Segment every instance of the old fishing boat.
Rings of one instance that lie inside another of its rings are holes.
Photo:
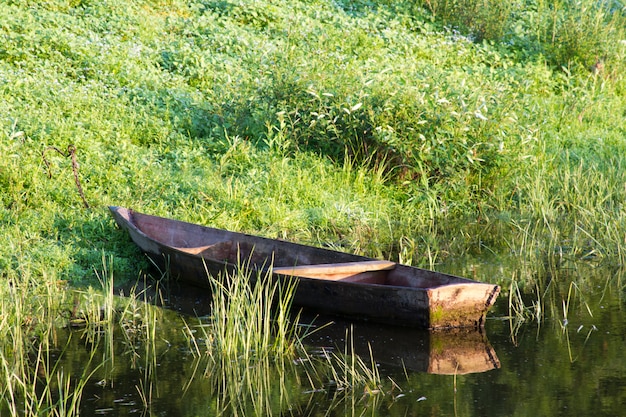
[[[109,207],[117,224],[128,231],[132,240],[159,266],[169,268],[170,276],[192,284],[205,287],[209,286],[208,274],[215,275],[234,271],[242,266],[257,271],[268,271],[277,279],[297,278],[298,282],[293,301],[294,305],[325,313],[346,316],[353,318],[431,329],[458,327],[483,327],[488,309],[494,304],[500,290],[499,286],[409,266],[326,249],[228,231],[140,213],[121,207]]]

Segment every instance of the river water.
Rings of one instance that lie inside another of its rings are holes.
[[[348,415],[411,416],[415,415],[444,416],[611,416],[624,415],[626,408],[626,361],[624,355],[626,332],[625,295],[620,273],[604,268],[584,268],[577,272],[553,276],[555,290],[542,289],[543,302],[533,305],[537,292],[521,293],[528,310],[524,320],[514,318],[508,302],[508,288],[504,289],[482,332],[428,332],[364,323],[348,323],[335,318],[332,325],[323,326],[330,318],[317,317],[313,323],[321,328],[305,340],[313,355],[343,352],[347,346],[370,364],[373,357],[382,382],[380,391],[366,392],[361,387],[354,390],[338,388],[331,383],[311,388],[295,361],[287,375],[276,373],[268,376],[277,383],[243,390],[241,400],[250,404],[242,409],[228,404],[224,386],[233,386],[239,381],[223,381],[225,377],[209,366],[207,358],[196,358],[183,334],[184,327],[206,313],[202,295],[194,290],[191,298],[177,292],[169,293],[172,310],[194,311],[195,316],[159,308],[158,337],[150,344],[128,329],[116,329],[112,338],[99,342],[95,356],[85,330],[59,330],[59,339],[69,338],[69,342],[61,342],[56,365],[67,374],[81,375],[88,363],[99,364],[83,389],[81,410],[84,415],[124,416],[129,415],[188,416],[211,415],[250,415],[256,412],[265,415],[341,416]],[[306,313],[302,320],[309,323],[312,316]]]

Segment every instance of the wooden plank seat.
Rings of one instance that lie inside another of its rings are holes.
[[[386,271],[396,268],[396,263],[390,261],[380,260],[373,260],[371,261],[365,261],[341,263],[307,265],[303,265],[286,267],[273,267],[273,273],[277,274],[308,278],[313,278],[340,281],[378,283],[383,283],[386,275]]]

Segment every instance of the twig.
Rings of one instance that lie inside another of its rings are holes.
[[[72,169],[74,176],[76,186],[84,204],[85,208],[90,208],[90,207],[87,201],[81,185],[78,172],[79,166],[76,156],[76,147],[73,145],[68,145],[66,154],[54,146],[49,146],[42,151],[42,157],[45,164],[48,170],[48,177],[51,178],[52,176],[50,164],[46,158],[46,151],[50,150],[54,150],[64,157],[71,157],[72,165]]]

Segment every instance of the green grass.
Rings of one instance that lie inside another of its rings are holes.
[[[272,415],[307,404],[299,394],[304,386],[312,393],[325,391],[333,380],[337,380],[344,398],[336,400],[339,406],[363,387],[383,388],[375,364],[367,365],[346,348],[345,354],[319,357],[308,353],[303,340],[307,335],[289,311],[295,283],[271,280],[269,274],[252,277],[244,272],[208,278],[213,288],[212,317],[183,319],[180,315],[155,306],[168,291],[157,288],[131,288],[124,297],[114,296],[113,258],[102,257],[101,270],[94,272],[100,281],[100,287],[72,291],[65,282],[41,281],[10,273],[0,286],[0,384],[0,413],[12,416],[75,416],[84,412],[83,393],[88,392],[90,402],[101,399],[93,394],[93,385],[98,386],[99,395],[106,397],[128,389],[128,380],[116,385],[120,379],[136,378],[136,406],[151,412],[157,401],[172,401],[170,387],[178,395],[189,395],[216,410],[234,415]],[[175,370],[178,380],[172,383],[162,367]],[[123,394],[126,399],[135,394],[134,390]],[[112,406],[104,399],[101,404]]]
[[[208,357],[203,376],[215,382],[218,411],[236,414],[268,415],[287,407],[295,400],[294,388],[286,382],[294,375],[300,387],[314,391],[342,392],[345,397],[351,396],[361,388],[374,394],[382,390],[382,383],[374,361],[368,365],[353,352],[354,347],[347,342],[353,337],[346,337],[345,351],[341,354],[323,351],[321,355],[310,353],[305,345],[308,334],[306,327],[300,327],[299,315],[290,313],[292,299],[298,282],[272,279],[271,274],[259,272],[254,275],[240,268],[236,273],[207,278],[212,288],[211,316],[208,322],[201,320],[198,324],[185,327],[185,332],[191,352],[198,358]],[[240,260],[243,267],[247,260]]]
[[[114,227],[106,206],[120,205],[159,215],[442,269],[468,256],[514,256],[520,287],[533,290],[544,282],[525,265],[557,265],[563,254],[577,262],[624,266],[624,141],[626,37],[623,5],[613,2],[480,2],[470,1],[376,2],[312,1],[264,2],[134,0],[17,2],[5,0],[0,1],[0,270],[2,281],[66,282],[75,287],[98,286],[94,267],[101,264],[102,255],[115,257],[114,272],[120,282],[136,279],[149,265],[125,235]],[[513,274],[479,277],[512,288]],[[74,145],[76,162],[49,147],[64,151]],[[602,60],[602,70],[589,68]]]
[[[37,278],[21,271],[17,273],[8,272],[0,287],[0,326],[3,330],[3,336],[0,342],[0,398],[0,410],[12,416],[36,416],[40,415],[63,416],[79,415],[82,393],[90,378],[113,357],[100,359],[95,357],[98,347],[108,342],[112,346],[112,332],[104,332],[103,328],[128,321],[128,306],[117,322],[113,318],[121,304],[134,305],[134,299],[114,299],[112,289],[112,276],[107,277],[110,286],[103,281],[101,291],[75,292],[69,289],[66,282],[55,280],[51,277]],[[85,326],[85,339],[90,341],[91,348],[81,364],[81,370],[74,374],[58,365],[73,337],[81,337],[75,334],[67,334],[67,328]]]

